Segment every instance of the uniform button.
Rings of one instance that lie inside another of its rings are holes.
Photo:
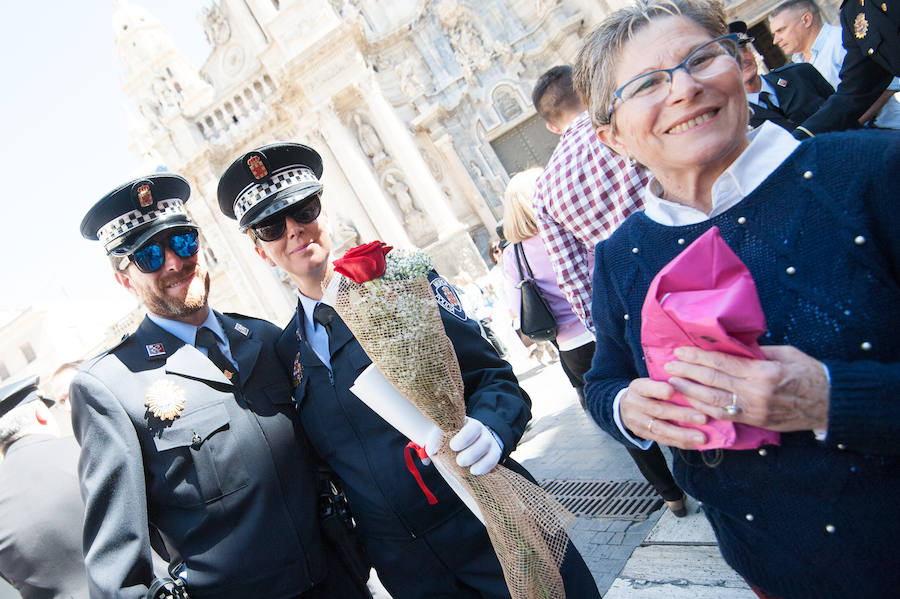
[[[828,523],[825,527],[826,532],[830,534],[834,533],[836,529],[834,525]]]
[[[871,48],[869,48],[867,52],[868,55],[870,55],[874,54],[874,50]]]
[[[754,519],[754,515],[751,513],[749,513],[745,515],[745,519],[748,521],[753,521]]]
[[[683,238],[679,238],[677,241],[678,244],[680,245],[684,245],[685,243],[685,239]]]
[[[746,223],[746,218],[742,216],[737,219],[737,222],[742,225]]]
[[[624,313],[624,320],[628,321],[629,319],[630,321],[630,315],[626,313],[625,315]]]
[[[856,466],[851,466],[850,469],[851,473],[855,473],[857,470]]]
[[[633,254],[638,254],[639,252],[639,248],[635,247],[631,249]]]
[[[767,449],[763,448],[761,448],[758,450],[758,454],[761,456],[765,457],[767,454]]]
[[[794,275],[796,272],[796,268],[792,266],[790,266],[786,268],[786,273],[789,275]]]
[[[861,235],[854,238],[854,242],[855,244],[860,246],[865,244],[866,242],[866,238]]]
[[[836,447],[837,447],[838,450],[845,450],[846,446],[842,443],[838,443]]]
[[[844,310],[844,315],[849,316],[851,315],[851,310],[847,309]]]
[[[866,341],[860,344],[861,349],[865,351],[869,351],[872,349],[872,345],[870,342]]]
[[[803,174],[803,178],[807,179],[807,180],[812,178],[814,176],[813,175],[812,171],[805,171]]]

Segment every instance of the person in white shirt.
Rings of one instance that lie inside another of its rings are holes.
[[[815,66],[832,87],[836,89],[840,80],[840,71],[847,51],[842,44],[842,27],[823,21],[819,7],[811,0],[786,0],[771,12],[769,18],[769,26],[773,36],[773,40],[795,63],[806,62]],[[873,124],[882,128],[900,129],[900,102],[893,96],[900,88],[900,80],[895,78],[886,91],[859,119],[859,123],[866,123],[874,119]]]

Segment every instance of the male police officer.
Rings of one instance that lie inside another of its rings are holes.
[[[267,321],[215,312],[208,307],[209,274],[200,249],[199,231],[184,209],[190,192],[187,182],[177,175],[156,174],[125,184],[106,195],[86,214],[80,229],[85,237],[101,241],[114,266],[117,281],[139,298],[149,313],[136,332],[102,355],[86,364],[71,386],[74,431],[82,449],[80,474],[86,510],[84,531],[85,557],[92,597],[142,598],[151,583],[151,543],[170,558],[170,574],[185,581],[192,599],[356,597],[355,587],[324,551],[318,525],[316,485],[307,444],[292,404],[290,380],[279,366],[274,347],[280,331]]]
[[[251,234],[260,257],[286,271],[298,288],[299,302],[295,319],[288,324],[277,346],[285,368],[294,376],[296,402],[304,426],[315,449],[339,475],[380,580],[397,599],[453,597],[509,597],[501,570],[484,528],[431,466],[421,472],[423,484],[438,500],[431,505],[403,459],[407,440],[349,391],[360,371],[372,362],[332,308],[322,302],[322,283],[332,272],[327,218],[321,204],[323,166],[318,152],[299,144],[282,143],[264,146],[237,159],[222,176],[218,190],[220,209]],[[530,400],[519,386],[510,368],[479,333],[478,324],[467,318],[450,284],[433,274],[431,286],[438,297],[444,329],[452,341],[464,380],[468,422],[450,443],[459,463],[475,474],[488,473],[515,447],[530,416]],[[571,545],[562,571],[568,597],[599,597],[595,584],[578,552]],[[427,448],[432,455],[436,449],[431,441]]]
[[[88,587],[82,553],[80,527],[84,511],[77,478],[78,446],[71,436],[61,436],[54,417],[47,405],[54,402],[42,398],[37,389],[37,377],[30,377],[4,386],[0,391],[0,451],[5,457],[0,464],[0,576],[15,586],[24,599],[39,598],[88,599]]]

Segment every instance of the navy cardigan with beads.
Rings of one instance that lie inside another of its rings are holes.
[[[615,425],[612,411],[615,395],[635,378],[648,376],[640,345],[641,307],[654,274],[713,225],[753,274],[768,325],[760,344],[792,345],[826,364],[831,382],[827,439],[820,443],[810,430],[783,434],[781,446],[751,451],[723,451],[716,461],[695,451],[675,451],[674,476],[683,490],[702,501],[726,561],[752,583],[772,595],[788,598],[891,596],[900,586],[900,519],[892,512],[900,503],[900,224],[898,217],[897,173],[900,168],[900,132],[863,131],[822,135],[801,144],[764,182],[732,208],[704,222],[683,226],[658,225],[642,212],[631,215],[610,238],[596,247],[592,306],[598,338],[592,369],[586,375],[586,402],[597,423],[622,443],[630,444]]]

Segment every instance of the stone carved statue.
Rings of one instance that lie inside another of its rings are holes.
[[[173,81],[160,76],[155,78],[151,85],[151,90],[154,98],[157,104],[156,108],[160,117],[168,117],[179,113],[181,109],[182,96],[180,92]]]
[[[360,244],[360,236],[359,232],[350,220],[338,213],[332,233],[332,243],[334,255],[341,255],[347,250]]]
[[[214,4],[211,7],[202,9],[201,18],[201,22],[208,42],[213,46],[219,46],[227,42],[231,35],[230,27],[223,13],[218,5]]]
[[[366,155],[373,163],[377,165],[388,157],[383,144],[378,134],[372,125],[365,121],[359,113],[354,113],[353,119],[357,129],[357,138],[361,148]]]
[[[413,243],[421,247],[434,240],[436,236],[436,231],[422,211],[415,206],[409,187],[398,172],[388,171],[384,176],[384,184],[388,192],[394,199],[400,209],[403,216],[403,223]]]
[[[415,68],[416,62],[414,58],[408,58],[397,66],[397,73],[401,90],[408,99],[414,99],[423,93],[425,86],[416,73]]]

